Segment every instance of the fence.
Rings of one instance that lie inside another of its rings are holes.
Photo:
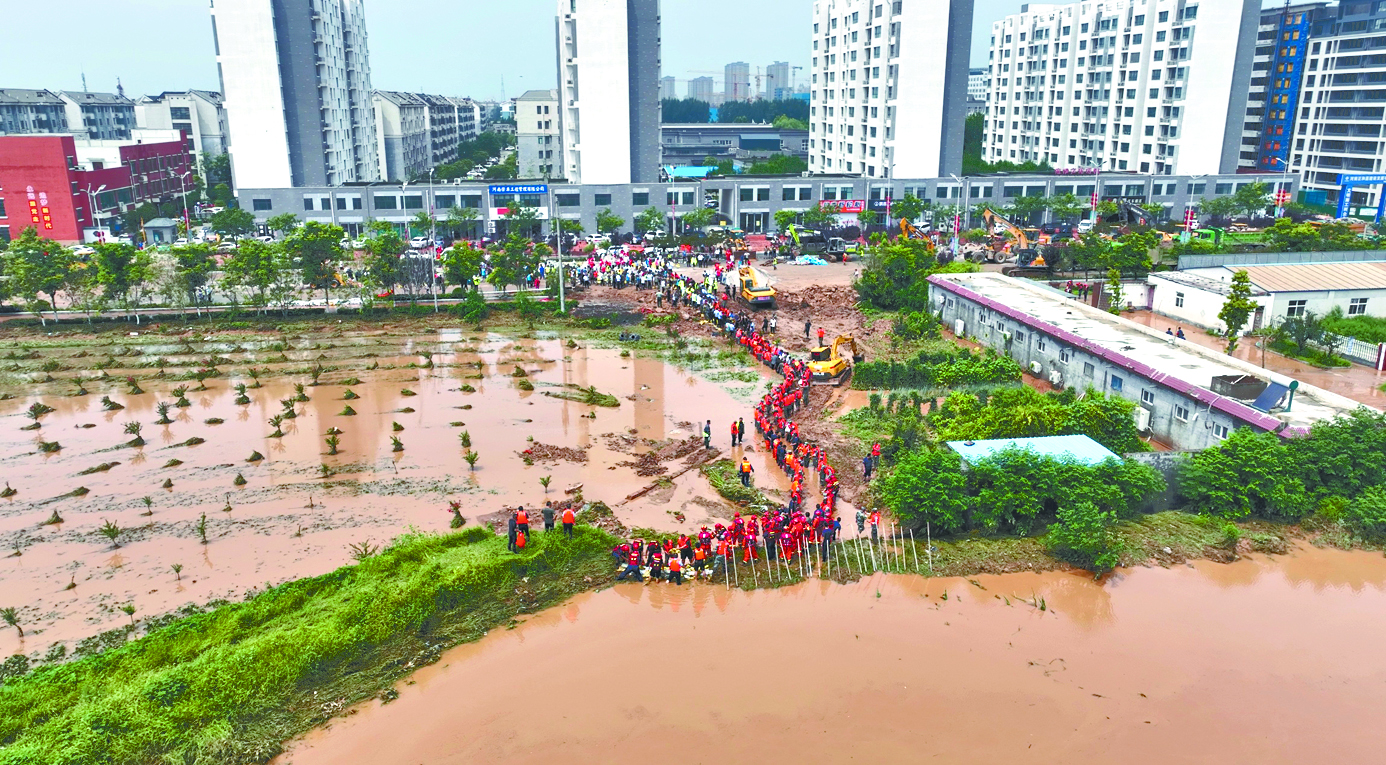
[[[1371,367],[1379,371],[1386,369],[1386,344],[1364,342],[1356,338],[1325,333],[1324,337],[1336,340],[1333,344],[1333,353],[1351,361]],[[1309,342],[1312,347],[1325,352],[1329,350],[1330,343],[1326,343],[1322,339]]]

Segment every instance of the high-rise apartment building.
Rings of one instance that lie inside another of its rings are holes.
[[[1262,9],[1258,28],[1255,54],[1242,133],[1239,167],[1246,170],[1281,172],[1288,168],[1290,149],[1310,32],[1313,24],[1330,5],[1321,1]]]
[[[380,180],[363,0],[220,0],[211,8],[216,51],[229,128],[229,149],[235,184],[243,189],[335,185]]]
[[[713,97],[714,89],[714,81],[712,77],[702,76],[689,81],[688,86],[688,98],[710,103]]]
[[[983,67],[969,69],[968,77],[967,94],[970,99],[985,101],[986,89],[986,69]]]
[[[1341,211],[1360,206],[1379,206],[1382,202],[1382,187],[1374,185],[1352,188],[1345,197],[1339,190],[1345,175],[1386,173],[1386,145],[1382,127],[1386,124],[1386,35],[1386,6],[1379,2],[1342,2],[1325,10],[1314,20],[1308,40],[1278,40],[1276,53],[1286,59],[1283,63],[1288,76],[1290,67],[1300,70],[1293,58],[1304,55],[1303,75],[1289,169],[1299,174],[1308,197],[1339,205]],[[1270,75],[1276,77],[1281,64]]]
[[[666,76],[661,78],[660,83],[660,96],[661,100],[674,100],[678,98],[677,94],[676,79],[671,76]]]
[[[428,172],[431,154],[427,104],[418,94],[377,90],[372,93],[380,180],[388,181],[411,181]]]
[[[774,100],[789,92],[791,88],[791,72],[790,65],[786,62],[776,62],[767,67],[763,88],[760,95],[764,98]]]
[[[166,92],[136,100],[134,108],[137,127],[144,130],[183,130],[190,142],[199,173],[205,178],[204,156],[220,156],[226,152],[227,121],[221,94],[210,91],[191,90],[179,92]]]
[[[658,182],[660,155],[660,21],[659,0],[557,0],[557,34],[562,173],[569,182],[593,184]]]
[[[972,18],[972,0],[816,0],[814,6],[810,95],[810,172],[885,178],[937,177],[961,171]]]
[[[746,101],[751,99],[750,67],[747,62],[734,62],[726,65],[724,71],[724,102]]]
[[[1257,0],[1212,0],[1199,4],[1178,0],[1111,0],[1060,5],[1034,5],[992,24],[984,161],[1045,162],[1056,167],[1084,167],[1158,174],[1199,174],[1235,171],[1239,162],[1260,9]]]
[[[558,90],[545,89],[528,91],[515,99],[515,115],[517,134],[517,166],[519,177],[528,179],[547,178],[559,178],[563,176],[561,161],[563,154],[561,144]]]

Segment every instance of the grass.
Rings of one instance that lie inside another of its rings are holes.
[[[0,762],[45,764],[188,762],[215,764],[263,761],[282,751],[282,742],[330,718],[347,705],[379,695],[419,665],[434,662],[446,647],[476,639],[519,614],[544,608],[612,576],[608,550],[614,540],[599,530],[581,527],[572,543],[538,534],[521,555],[507,554],[504,540],[481,528],[445,535],[410,535],[354,566],[258,592],[245,602],[225,605],[155,629],[144,638],[69,664],[42,667],[23,677],[9,679],[0,690]]]
[[[722,459],[702,466],[700,470],[720,496],[735,504],[745,507],[772,507],[780,505],[767,497],[754,487],[746,487],[741,484],[737,463],[729,459]]]

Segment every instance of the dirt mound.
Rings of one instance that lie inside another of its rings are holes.
[[[497,512],[476,516],[476,522],[499,534],[507,533],[509,516],[517,508],[510,506],[504,506]],[[582,511],[584,503],[579,495],[575,498],[562,500],[554,503],[555,522],[557,526],[564,510],[571,507],[575,512]],[[531,533],[543,531],[542,503],[538,505],[525,505],[529,518]]]
[[[585,463],[589,460],[587,448],[582,449],[555,446],[536,442],[530,448],[519,453],[521,457],[537,462],[546,462],[569,461],[579,463]]]
[[[652,450],[639,455],[636,460],[617,463],[623,466],[633,467],[638,475],[647,477],[666,474],[669,469],[666,463],[682,459],[694,455],[694,461],[704,457],[706,451],[703,446],[701,437],[691,436],[685,439],[664,442]]]

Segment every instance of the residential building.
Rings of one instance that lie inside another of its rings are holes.
[[[69,129],[75,134],[84,134],[90,138],[102,140],[129,139],[136,124],[134,102],[121,94],[61,91],[56,94],[63,100]]]
[[[228,148],[236,187],[339,185],[380,180],[380,166],[370,74],[363,0],[223,0],[211,7],[214,39],[229,130]]]
[[[1344,316],[1386,317],[1386,263],[1380,254],[1362,253],[1376,260],[1329,262],[1293,262],[1260,264],[1255,256],[1224,256],[1233,263],[1202,268],[1153,273],[1147,279],[1153,287],[1152,310],[1200,328],[1225,332],[1225,325],[1218,315],[1229,291],[1233,275],[1241,270],[1248,273],[1253,289],[1252,299],[1258,305],[1244,330],[1250,332],[1280,325],[1285,319],[1310,313],[1321,317],[1338,308]],[[1303,253],[1284,253],[1294,259]]]
[[[1346,199],[1339,193],[1343,176],[1386,172],[1386,144],[1382,136],[1386,73],[1386,39],[1380,32],[1386,28],[1386,6],[1381,3],[1343,2],[1320,13],[1313,22],[1309,42],[1296,45],[1293,40],[1279,44],[1291,58],[1308,46],[1290,169],[1301,176],[1306,195],[1313,200],[1336,204],[1345,212],[1351,208],[1380,206],[1384,200],[1380,186],[1366,186],[1353,189]],[[1285,61],[1287,69],[1295,62]]]
[[[425,103],[426,111],[426,125],[430,143],[429,168],[455,161],[459,158],[460,131],[459,109],[454,100],[445,96],[425,94],[414,94]]]
[[[749,63],[743,62],[734,62],[726,65],[724,69],[724,102],[747,101],[752,98]]]
[[[190,90],[179,92],[166,92],[152,96],[145,96],[135,101],[135,118],[138,128],[149,130],[182,130],[190,140],[199,174],[205,176],[203,166],[204,156],[219,156],[226,152],[226,115],[221,94],[210,91]]]
[[[558,90],[530,90],[515,99],[517,168],[519,177],[532,179],[562,177],[562,156]]]
[[[987,79],[986,68],[970,68],[968,72],[967,93],[968,98],[978,100],[985,101],[987,90]]]
[[[1267,8],[1261,12],[1239,157],[1241,168],[1263,172],[1283,172],[1289,169],[1290,151],[1310,32],[1314,21],[1330,7],[1327,2],[1311,2]]]
[[[720,123],[701,123],[697,124],[665,124],[661,126],[663,164],[667,166],[702,166],[707,157],[744,163],[779,154],[791,155],[807,161],[809,138],[808,130],[786,130],[767,124]]]
[[[180,197],[194,163],[181,133],[165,130],[161,137],[173,140],[142,143],[117,139],[87,139],[66,135],[26,135],[0,136],[0,240],[8,241],[30,226],[36,227],[39,234],[67,244],[91,239],[94,231],[119,231],[118,216],[145,202],[170,202]]]
[[[421,174],[426,175],[431,165],[431,145],[428,127],[428,107],[425,101],[417,95],[409,93],[375,90],[372,95],[373,101],[380,180],[389,181],[408,181],[417,179]]]
[[[986,101],[979,99],[975,99],[970,96],[966,98],[965,112],[968,117],[974,114],[985,114],[986,110]]]
[[[792,86],[790,65],[786,62],[774,62],[767,68],[763,87],[760,93],[761,97],[779,101],[785,93],[791,92]]]
[[[810,172],[844,174],[878,178],[931,177],[961,172],[973,5],[969,0],[900,0],[894,3],[871,0],[816,0],[814,5],[810,95]]]
[[[1046,162],[1056,167],[1087,167],[1158,174],[1196,174],[1234,171],[1238,167],[1260,10],[1257,0],[1218,0],[1197,5],[1176,0],[1111,0],[1060,5],[1033,5],[992,25],[987,121],[982,158],[989,161]]]
[[[66,102],[55,94],[46,90],[3,88],[0,92],[0,136],[7,135],[57,133],[69,132],[66,107]]]
[[[477,102],[467,98],[448,97],[456,109],[459,142],[468,141],[477,137],[482,130],[481,108]]]
[[[1085,304],[1071,296],[1024,279],[1009,278],[997,273],[940,274],[929,277],[931,308],[953,332],[1011,357],[1027,372],[1055,386],[1082,392],[1093,391],[1127,399],[1138,405],[1135,414],[1138,429],[1177,449],[1196,450],[1220,444],[1235,428],[1246,427],[1287,438],[1320,422],[1358,410],[1362,405],[1337,394],[1300,382],[1294,386],[1256,365],[1175,337]]]
[[[687,98],[699,100],[707,103],[711,103],[714,92],[714,81],[712,77],[702,76],[689,81],[688,88]]]
[[[562,112],[556,118],[561,134],[557,146],[562,150],[561,175],[574,182],[593,183],[656,182],[659,176],[660,79],[660,0],[557,0],[558,79]]]
[[[675,78],[671,76],[666,76],[661,78],[660,83],[660,100],[674,100],[678,98]]]

